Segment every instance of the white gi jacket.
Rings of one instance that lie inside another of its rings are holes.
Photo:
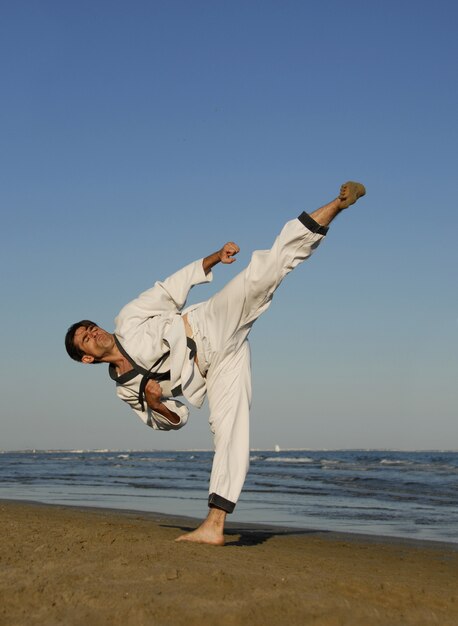
[[[200,407],[204,401],[206,390],[205,381],[195,364],[188,347],[184,324],[181,315],[191,288],[195,285],[212,281],[213,276],[211,270],[206,276],[201,259],[186,266],[163,281],[156,282],[153,287],[142,293],[134,300],[124,306],[115,320],[115,334],[123,348],[138,365],[148,370],[163,356],[170,353],[154,372],[162,372],[170,370],[170,381],[159,382],[163,391],[162,403],[181,417],[179,424],[173,424],[162,415],[154,411],[145,403],[143,412],[138,396],[142,376],[138,374],[123,384],[117,383],[117,395],[131,407],[144,423],[156,430],[165,430],[178,429],[186,424],[189,413],[187,406],[173,397],[172,390],[181,386],[181,393],[193,406]]]

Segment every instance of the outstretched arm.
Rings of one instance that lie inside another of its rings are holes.
[[[202,262],[202,266],[206,275],[207,275],[214,266],[220,262],[224,264],[230,264],[237,260],[233,257],[241,250],[234,242],[228,242],[218,251],[204,258]]]
[[[190,289],[195,285],[211,281],[212,277],[210,273],[213,266],[220,262],[229,264],[235,261],[234,256],[239,252],[239,248],[234,242],[228,242],[218,251],[201,260],[196,261],[176,272],[164,280],[156,282],[154,286],[142,294],[123,308],[117,318],[116,323],[117,332],[122,334],[121,328],[125,320],[135,318],[139,321],[159,315],[165,312],[180,311],[184,308]]]

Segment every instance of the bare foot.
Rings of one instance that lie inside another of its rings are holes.
[[[210,509],[206,520],[195,530],[189,533],[182,535],[175,540],[177,542],[185,541],[203,544],[222,546],[225,544],[224,533],[224,524],[226,516],[226,512],[215,508]]]
[[[194,531],[182,535],[175,540],[176,542],[180,542],[184,541],[197,543],[204,544],[223,546],[225,542],[224,536],[210,531],[204,527],[205,523],[204,523]]]
[[[365,195],[366,191],[364,186],[360,183],[352,181],[348,181],[341,186],[339,196],[340,204],[339,209],[345,209],[353,204],[361,197]]]

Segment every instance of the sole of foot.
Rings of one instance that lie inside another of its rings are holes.
[[[363,184],[356,182],[352,181],[348,181],[342,185],[340,189],[339,199],[341,200],[341,208],[345,209],[352,205],[360,198],[366,194],[366,190]]]

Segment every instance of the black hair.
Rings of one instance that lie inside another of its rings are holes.
[[[81,362],[83,357],[85,353],[74,345],[74,337],[76,332],[78,328],[82,327],[87,328],[91,326],[98,326],[95,322],[88,320],[82,320],[75,323],[69,327],[65,336],[65,344],[66,350],[68,354],[72,359],[76,361]]]

